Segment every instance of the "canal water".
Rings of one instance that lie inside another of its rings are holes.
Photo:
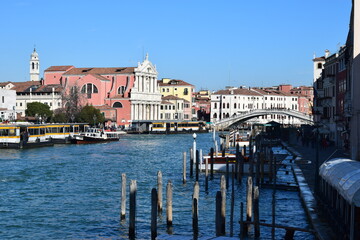
[[[164,211],[158,222],[158,234],[166,234],[165,186],[170,179],[173,184],[173,234],[192,235],[191,201],[194,179],[188,178],[186,185],[182,184],[182,153],[189,150],[193,141],[192,135],[126,135],[118,142],[88,145],[57,145],[53,147],[19,150],[0,150],[0,169],[0,239],[128,239],[128,208],[125,222],[120,220],[120,196],[121,174],[126,172],[128,181],[137,180],[138,190],[137,194],[136,233],[137,239],[150,239],[151,188],[156,187],[158,170],[162,170],[163,180]],[[294,227],[309,228],[298,192],[276,191],[276,223]],[[215,179],[209,183],[209,193],[204,192],[204,174],[200,178],[199,223],[199,237],[215,236],[215,197],[220,188],[220,175],[215,175]],[[260,220],[271,224],[271,189],[260,189]],[[239,235],[240,201],[245,203],[246,195],[245,178],[242,185],[235,184],[235,202],[234,235]],[[212,133],[198,134],[197,146],[207,153],[212,145]],[[230,186],[227,200],[226,235],[229,236],[230,206]],[[261,239],[271,239],[271,228],[261,227]],[[315,239],[311,234],[296,232],[295,239]],[[276,239],[281,239],[286,233],[282,230],[276,230]]]

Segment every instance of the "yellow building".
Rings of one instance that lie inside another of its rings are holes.
[[[178,80],[166,78],[162,78],[164,79],[158,80],[158,84],[160,88],[160,92],[164,98],[165,97],[171,95],[181,98],[185,99],[190,103],[194,102],[192,100],[193,94],[195,90],[195,86],[192,85],[182,80]]]

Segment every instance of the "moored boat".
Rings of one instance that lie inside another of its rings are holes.
[[[17,149],[26,148],[31,148],[47,146],[52,146],[53,144],[52,140],[46,134],[46,125],[16,125],[6,124],[4,125],[0,125],[0,148],[13,148]]]
[[[104,131],[103,129],[99,128],[88,128],[85,132],[75,135],[71,138],[71,143],[78,144],[85,144],[98,143],[114,141],[118,141],[123,133],[124,132],[118,132]]]

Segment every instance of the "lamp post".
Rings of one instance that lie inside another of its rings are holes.
[[[196,137],[197,137],[196,133],[192,133],[194,134],[192,135],[194,140],[193,145],[193,160],[196,161]]]

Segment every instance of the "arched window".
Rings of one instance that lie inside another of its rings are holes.
[[[122,108],[123,106],[120,102],[116,102],[113,104],[113,108]]]
[[[227,108],[229,109],[230,108],[230,104],[228,102],[227,104]]]
[[[322,67],[322,63],[318,63],[317,65],[318,69],[321,69]]]
[[[125,87],[124,86],[120,86],[118,89],[117,93],[120,94],[124,94],[125,90]]]
[[[39,63],[36,63],[36,68],[38,71],[39,67]]]
[[[35,65],[33,61],[32,64],[32,69],[35,69]]]
[[[90,83],[83,85],[82,90],[81,88],[81,93],[98,93],[98,89],[94,84]]]
[[[214,119],[217,119],[217,113],[214,113],[213,116]]]
[[[226,116],[226,118],[229,118],[229,113],[227,113]]]

